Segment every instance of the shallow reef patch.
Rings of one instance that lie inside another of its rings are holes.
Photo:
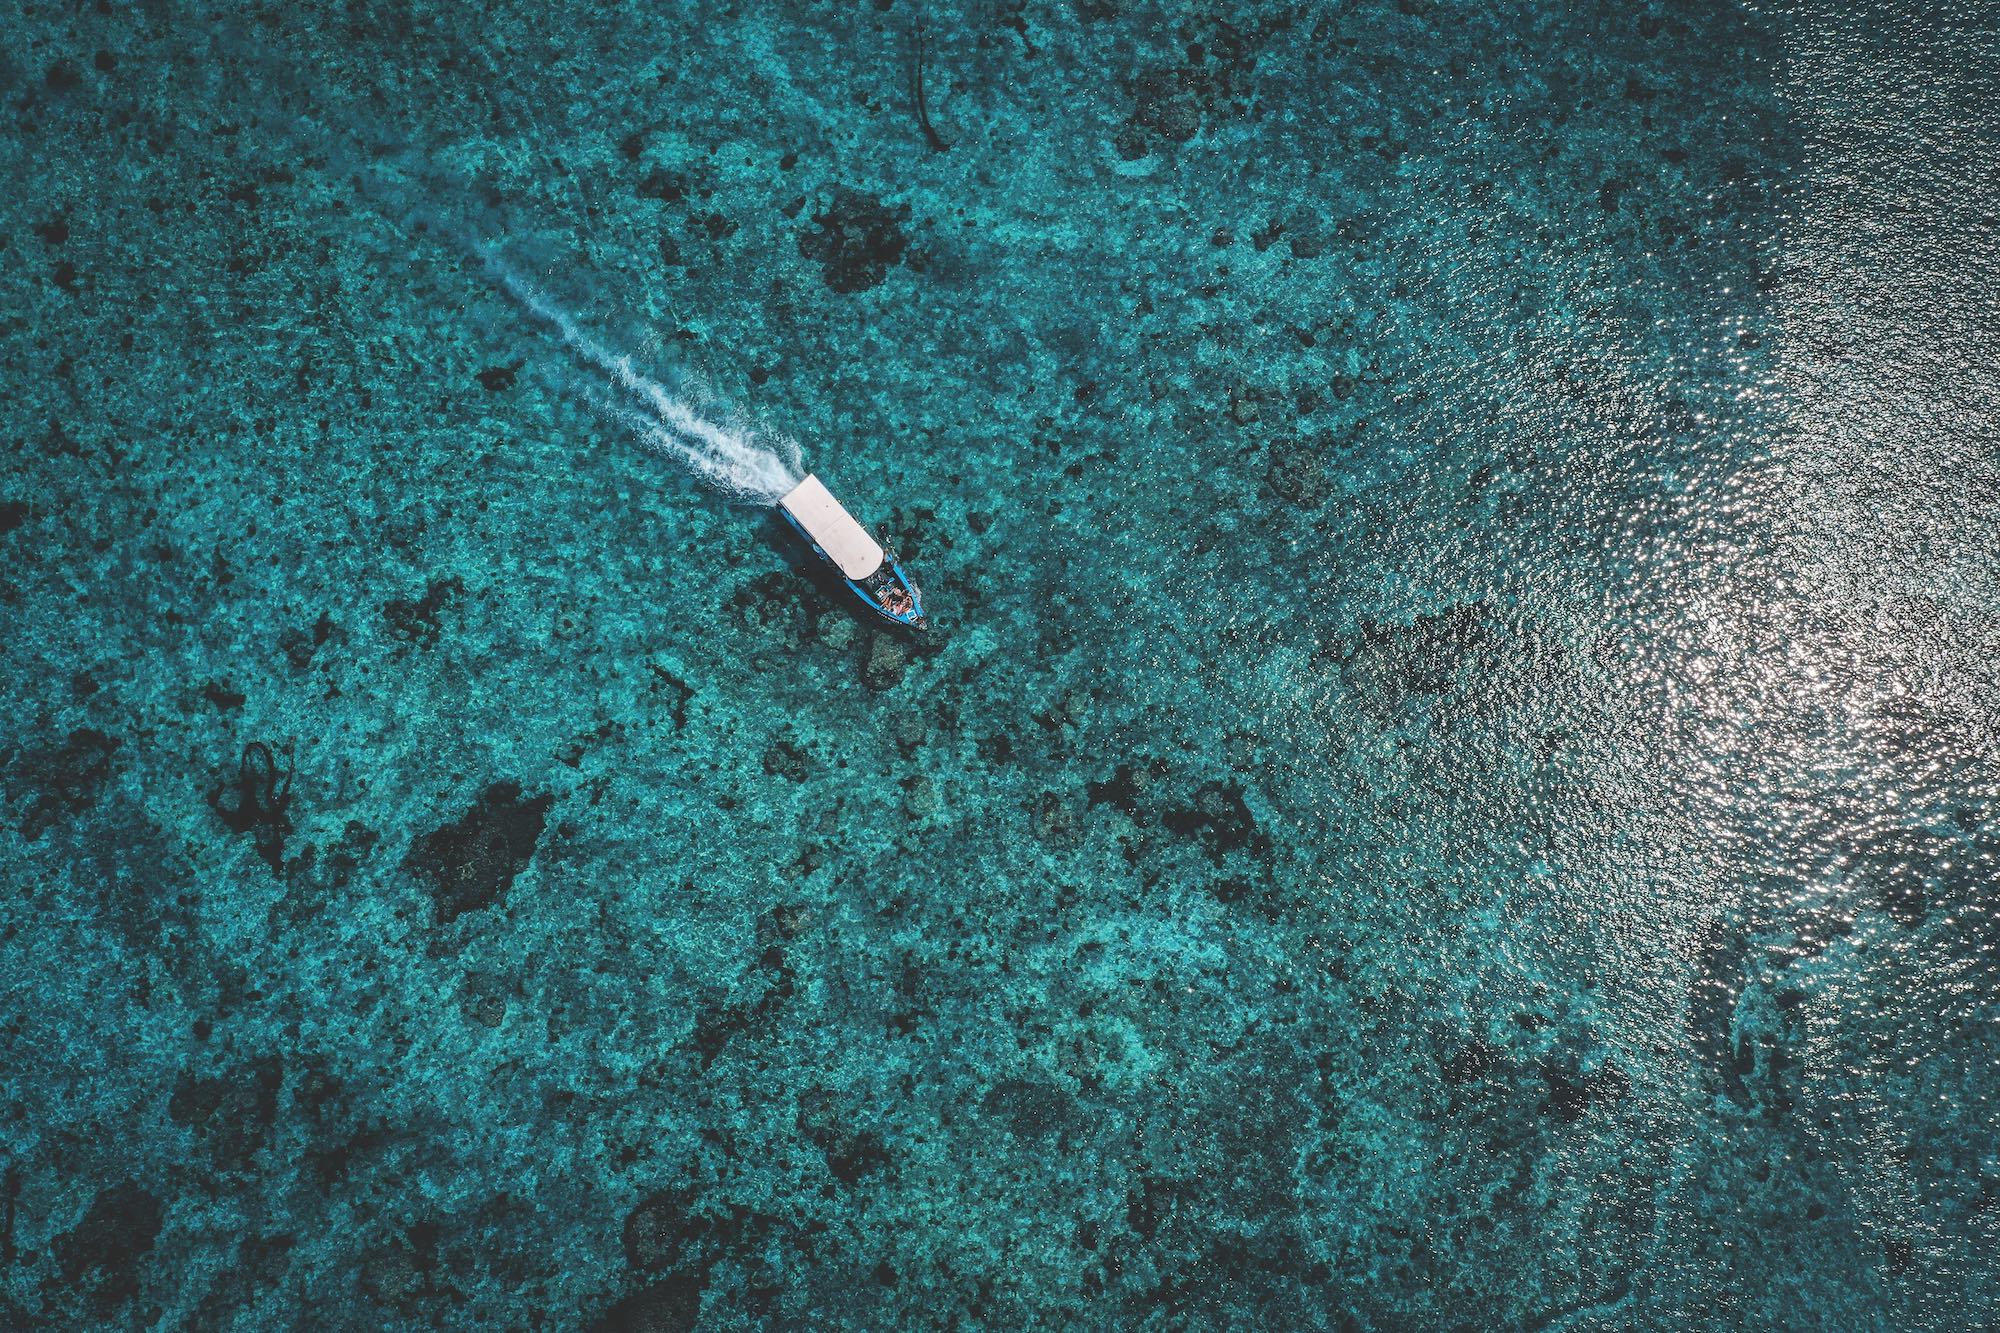
[[[473,806],[455,822],[423,835],[414,843],[403,864],[430,887],[437,923],[448,924],[464,914],[492,907],[531,860],[556,797],[551,793],[524,799],[520,784],[500,781],[487,787]]]

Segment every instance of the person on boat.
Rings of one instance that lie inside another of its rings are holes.
[[[911,600],[906,592],[899,586],[892,584],[881,591],[881,603],[891,614],[899,617],[907,614],[912,608]]]

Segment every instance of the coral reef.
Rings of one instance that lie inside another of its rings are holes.
[[[0,679],[0,1328],[1956,1329],[1994,1324],[2000,1303],[1995,1007],[2000,991],[2000,581],[1994,320],[1993,34],[1963,7],[1365,3],[597,6],[308,2],[291,6],[21,6],[0,65],[13,184],[0,204]],[[932,633],[900,637],[854,615],[758,512],[705,492],[597,400],[620,393],[452,239],[459,220],[576,321],[719,422],[786,437],[923,580]]]

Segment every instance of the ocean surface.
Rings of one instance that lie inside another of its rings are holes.
[[[2000,8],[1992,4],[971,1],[582,6],[25,1],[0,18],[0,690],[0,1328],[25,1329],[1960,1330],[2000,1324]],[[931,631],[902,638],[856,616],[756,499],[810,469],[885,533],[923,586]]]

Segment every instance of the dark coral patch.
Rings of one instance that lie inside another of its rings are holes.
[[[1006,1079],[993,1086],[982,1099],[982,1109],[1001,1118],[1016,1137],[1034,1139],[1048,1138],[1060,1132],[1069,1122],[1075,1107],[1075,1098],[1052,1083],[1026,1079]]]
[[[875,197],[845,186],[837,186],[828,209],[812,216],[818,230],[801,234],[798,243],[801,256],[821,262],[826,285],[836,293],[853,293],[875,287],[883,281],[889,267],[902,263],[909,244],[899,225],[910,217],[909,205],[890,207]]]
[[[1375,709],[1394,714],[1424,696],[1449,695],[1462,680],[1479,679],[1500,669],[1508,639],[1504,626],[1483,601],[1450,606],[1435,613],[1416,616],[1409,625],[1369,621],[1359,624],[1358,640],[1339,660],[1344,680]]]
[[[254,741],[243,752],[234,782],[217,785],[208,796],[209,805],[232,833],[251,833],[259,856],[277,873],[282,874],[284,867],[284,837],[294,829],[289,817],[293,768],[288,754],[282,769],[270,746]]]
[[[1548,1091],[1542,1110],[1563,1124],[1574,1123],[1594,1106],[1614,1104],[1629,1090],[1629,1078],[1614,1064],[1607,1062],[1595,1072],[1580,1075],[1545,1061],[1539,1071]]]
[[[9,763],[7,789],[10,799],[32,796],[19,827],[23,837],[33,841],[65,815],[76,816],[93,807],[111,773],[111,758],[120,742],[93,728],[78,728],[62,744],[20,754]]]
[[[169,1102],[168,1113],[173,1122],[190,1127],[220,1166],[238,1168],[247,1165],[253,1153],[266,1142],[277,1111],[277,1096],[283,1082],[283,1064],[275,1057],[256,1060],[241,1068],[215,1077],[182,1076]]]
[[[63,1280],[75,1284],[94,1284],[99,1305],[121,1302],[137,1292],[139,1263],[153,1249],[164,1223],[164,1207],[158,1199],[132,1182],[101,1190],[76,1228],[55,1239],[54,1252]]]
[[[421,599],[393,598],[383,604],[382,611],[393,637],[424,646],[435,644],[441,633],[441,612],[465,591],[463,581],[455,576],[431,581]]]
[[[676,1274],[630,1294],[613,1306],[596,1326],[600,1333],[684,1333],[695,1328],[700,1314],[703,1278],[696,1274]]]
[[[1441,1062],[1440,1069],[1445,1084],[1454,1086],[1483,1081],[1503,1066],[1505,1054],[1501,1049],[1478,1040],[1474,1040]]]
[[[1086,781],[1086,796],[1091,807],[1106,804],[1142,822],[1146,820],[1143,803],[1169,771],[1168,765],[1160,759],[1143,759],[1138,763],[1119,763],[1111,777],[1104,781]]]
[[[1719,1082],[1727,1096],[1739,1106],[1748,1106],[1752,1100],[1743,1079],[1741,1056],[1747,1052],[1738,1042],[1735,1027],[1736,1005],[1746,985],[1746,959],[1748,942],[1743,931],[1724,921],[1712,920],[1705,926],[1699,941],[1696,976],[1689,990],[1687,1028],[1694,1053]]]
[[[432,887],[437,922],[445,925],[464,913],[490,907],[530,861],[554,799],[549,793],[523,800],[521,786],[510,781],[489,785],[476,805],[460,819],[417,840],[404,864]]]
[[[525,361],[517,360],[511,363],[487,368],[477,372],[476,378],[482,388],[490,392],[497,392],[513,387],[518,373]]]
[[[1198,789],[1190,806],[1167,811],[1162,822],[1169,831],[1198,840],[1215,860],[1226,853],[1246,848],[1255,853],[1267,849],[1269,841],[1257,829],[1254,815],[1244,800],[1242,788],[1234,783],[1207,782]]]
[[[793,740],[787,737],[779,737],[767,748],[762,757],[762,767],[766,774],[795,782],[803,782],[809,773],[810,763],[808,752]]]
[[[73,91],[81,85],[82,79],[81,69],[75,61],[67,58],[57,60],[46,69],[44,80],[46,87],[52,91],[62,93]]]
[[[1205,82],[1197,72],[1183,69],[1157,69],[1143,72],[1133,80],[1133,123],[1173,143],[1185,142],[1195,136],[1202,126]]]
[[[327,642],[337,628],[328,613],[322,612],[318,620],[310,631],[294,626],[286,628],[279,637],[278,645],[294,669],[303,670],[309,666],[318,650]]]
[[[1324,459],[1329,450],[1321,439],[1285,439],[1273,442],[1268,451],[1266,483],[1273,494],[1287,502],[1307,507],[1316,506],[1328,497],[1332,485]]]
[[[676,1266],[703,1230],[702,1220],[691,1216],[692,1195],[685,1190],[670,1189],[657,1192],[644,1200],[627,1216],[624,1227],[624,1244],[628,1262],[636,1271],[650,1272]]]

